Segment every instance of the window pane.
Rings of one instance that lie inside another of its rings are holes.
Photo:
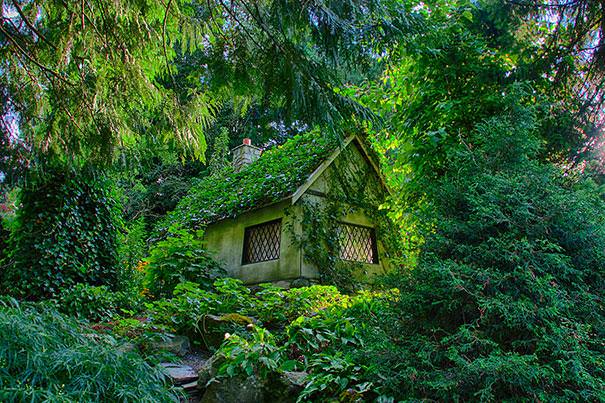
[[[244,241],[243,264],[259,262],[278,259],[280,252],[281,224],[281,219],[251,227],[245,228]]]
[[[340,244],[340,258],[344,260],[368,263],[378,263],[377,251],[375,233],[373,228],[366,227],[342,223],[338,227],[338,232]]]

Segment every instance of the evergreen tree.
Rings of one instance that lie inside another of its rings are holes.
[[[398,285],[401,292],[399,307],[401,321],[398,331],[401,341],[395,371],[402,384],[402,396],[408,398],[480,400],[488,401],[506,399],[597,401],[605,399],[605,350],[602,341],[605,337],[605,310],[601,299],[605,289],[605,205],[594,185],[588,181],[563,175],[559,169],[535,160],[539,149],[534,116],[527,109],[512,106],[502,114],[479,123],[472,134],[473,147],[457,149],[447,160],[449,171],[438,179],[424,182],[428,204],[422,219],[435,224],[426,229],[418,264],[413,270],[403,272]]]

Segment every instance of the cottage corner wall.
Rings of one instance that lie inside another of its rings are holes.
[[[372,282],[372,278],[377,275],[385,274],[389,270],[390,266],[388,261],[383,243],[377,238],[378,261],[376,264],[364,263],[355,263],[361,265],[361,270],[355,272],[354,275],[359,282]],[[352,224],[375,228],[375,224],[364,212],[359,209],[352,208],[349,213],[339,219],[344,223]],[[302,277],[313,279],[318,279],[319,275],[318,268],[313,264],[311,258],[303,255],[301,266]],[[302,202],[315,204],[319,208],[326,204],[326,199],[322,196],[306,194],[301,198]]]
[[[317,205],[317,208],[321,208],[327,204],[327,196],[332,185],[330,178],[336,174],[335,170],[338,165],[341,169],[348,172],[348,174],[359,175],[366,169],[375,172],[359,149],[354,143],[350,143],[334,162],[318,177],[303,195],[297,203],[309,203]],[[383,243],[377,238],[378,260],[378,264],[371,264],[361,263],[361,270],[354,274],[358,280],[363,282],[367,281],[371,282],[374,276],[386,273],[390,268],[390,266]],[[341,222],[375,228],[376,226],[372,219],[359,208],[349,205],[348,212],[345,216],[340,218]],[[319,278],[318,269],[311,263],[310,259],[304,257],[304,251],[301,270],[303,277],[312,278]],[[376,174],[376,186],[381,189],[380,179]],[[364,189],[366,192],[370,189]]]
[[[229,276],[240,279],[246,284],[254,284],[264,282],[270,282],[295,279],[301,277],[301,252],[293,243],[291,228],[296,232],[300,232],[300,224],[294,219],[296,212],[288,200],[243,214],[233,219],[226,219],[212,224],[207,227],[204,237],[208,249],[218,262],[223,264]],[[281,233],[280,256],[277,260],[247,264],[242,264],[244,236],[245,228],[277,219],[282,218]],[[286,208],[292,214],[286,215]]]

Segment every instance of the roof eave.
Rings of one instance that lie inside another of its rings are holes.
[[[205,223],[204,226],[210,226],[229,219],[235,219],[245,214],[262,209],[268,207],[272,206],[288,201],[292,198],[292,195],[288,195],[274,202],[267,203],[259,206],[256,206],[247,210],[243,210],[239,212],[233,216],[225,216]]]
[[[353,140],[356,136],[349,136],[330,156],[330,157],[320,164],[313,172],[305,182],[293,193],[292,198],[292,204],[295,204],[310,187],[315,181],[332,163],[340,154]]]

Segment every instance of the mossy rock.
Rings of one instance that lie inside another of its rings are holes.
[[[242,331],[257,322],[255,319],[247,316],[235,313],[230,313],[218,316],[216,315],[206,315],[203,320],[202,333],[203,340],[206,346],[210,350],[215,350],[220,346],[224,339],[226,333],[232,333],[238,331]]]

